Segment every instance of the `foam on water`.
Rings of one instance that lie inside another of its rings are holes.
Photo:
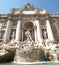
[[[37,62],[15,62],[15,61],[12,63],[21,64],[38,64],[49,63],[59,63],[59,61],[49,61]]]

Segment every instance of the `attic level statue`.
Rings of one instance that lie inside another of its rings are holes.
[[[22,8],[14,8],[10,10],[12,11],[8,14],[0,14],[0,58],[5,62],[7,59],[8,61],[8,57],[11,61],[15,60],[13,61],[22,62],[29,62],[44,61],[56,61],[58,60],[59,62],[59,52],[58,54],[59,48],[59,14],[48,14],[46,10],[47,9],[41,8],[34,8],[32,4],[28,3]],[[9,57],[8,55],[7,57],[7,53],[3,53],[3,48],[4,50],[4,51],[8,52]],[[1,55],[4,56],[5,60],[3,59],[2,59]],[[2,50],[2,55],[1,53]],[[12,56],[11,54],[12,52]],[[13,56],[13,60],[12,58]]]

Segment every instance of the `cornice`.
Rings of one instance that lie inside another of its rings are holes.
[[[32,16],[33,17],[34,20],[34,18],[37,19],[43,20],[48,19],[50,20],[52,18],[59,18],[59,14],[48,14],[50,13],[42,14],[37,14],[39,13],[35,14],[30,14],[28,15],[24,14],[20,13],[22,14],[0,14],[0,19],[5,19],[6,18],[10,20],[13,20],[24,19],[27,17]],[[32,19],[32,18],[26,18],[28,19]]]
[[[59,17],[59,14],[50,14],[50,17]]]
[[[8,14],[0,14],[0,18],[7,18],[8,16]]]

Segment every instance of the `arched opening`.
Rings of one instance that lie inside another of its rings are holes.
[[[24,22],[24,27],[27,28],[33,28],[33,23],[31,22],[26,22],[25,24]]]
[[[22,41],[26,40],[27,39],[25,33],[28,29],[30,33],[33,40],[34,40],[35,36],[34,38],[34,26],[32,22],[26,22],[23,24],[22,35]]]

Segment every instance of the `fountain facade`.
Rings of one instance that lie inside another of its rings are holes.
[[[33,62],[48,61],[59,61],[59,28],[58,30],[59,24],[59,14],[49,14],[45,11],[47,10],[43,8],[37,8],[39,9],[32,7],[34,6],[29,3],[28,3],[22,8],[13,8],[10,13],[11,14],[1,14],[0,17],[0,61],[4,61],[4,62],[8,60],[9,61],[10,60],[14,61],[13,60],[16,62]],[[9,57],[9,60],[8,59]]]

